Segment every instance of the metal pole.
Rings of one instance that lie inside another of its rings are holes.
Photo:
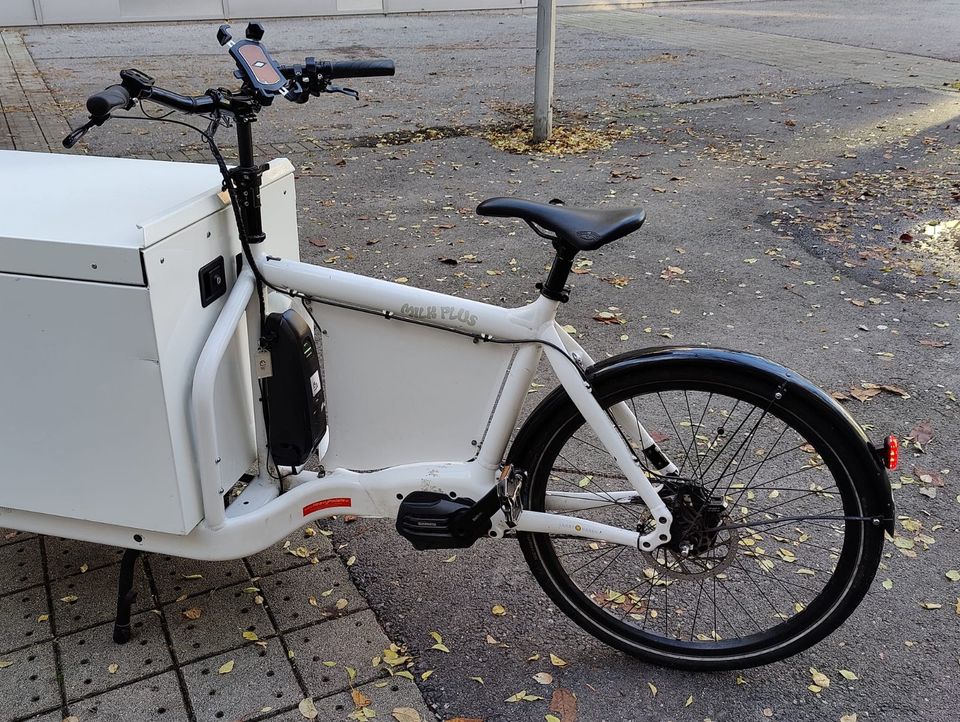
[[[534,112],[533,140],[537,143],[547,140],[552,133],[552,116],[556,15],[556,0],[538,0]]]

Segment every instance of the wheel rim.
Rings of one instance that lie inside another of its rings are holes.
[[[605,400],[606,407],[623,399],[678,467],[683,484],[699,486],[707,498],[722,498],[728,508],[707,524],[702,498],[699,514],[688,515],[688,526],[678,528],[677,513],[685,507],[673,500],[675,520],[671,545],[647,553],[587,541],[534,535],[534,547],[557,592],[582,615],[581,624],[623,646],[638,647],[679,656],[741,658],[791,643],[827,618],[849,589],[863,553],[863,523],[816,519],[767,524],[773,517],[861,516],[860,500],[832,448],[822,436],[771,400],[717,384],[672,382],[653,385]],[[592,492],[601,501],[630,487],[581,419],[575,418],[561,428],[545,446],[538,470],[550,466],[548,482],[534,483],[529,507],[542,511],[548,494],[553,490]],[[609,502],[599,509],[577,513],[585,518],[648,530],[644,506]],[[668,481],[662,494],[675,491],[676,483]]]

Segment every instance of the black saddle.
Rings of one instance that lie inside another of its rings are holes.
[[[525,221],[539,233],[547,237],[540,229],[551,232],[557,238],[577,251],[595,250],[640,228],[646,216],[642,210],[633,208],[613,209],[598,209],[576,208],[553,203],[543,203],[514,198],[496,197],[481,202],[476,211],[478,215],[519,218]]]

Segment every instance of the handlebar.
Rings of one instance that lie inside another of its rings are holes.
[[[109,87],[90,96],[86,103],[87,109],[91,115],[98,118],[107,116],[113,109],[120,108],[128,109],[132,107],[133,101],[129,92],[123,85],[117,84]]]
[[[154,86],[150,84],[141,86],[133,85],[133,92],[123,85],[113,85],[90,96],[87,101],[86,106],[91,115],[88,122],[74,130],[63,139],[62,143],[65,148],[73,148],[90,128],[102,125],[111,118],[111,112],[118,108],[130,109],[136,100],[149,99],[175,110],[193,114],[210,112],[216,109],[230,110],[229,103],[223,102],[221,98],[211,94],[196,96],[186,96]],[[124,70],[124,75],[135,71]],[[129,74],[124,81],[129,81]]]
[[[143,97],[178,111],[189,113],[207,113],[212,111],[220,105],[215,97],[207,94],[198,96],[187,96],[157,87],[153,87]],[[224,110],[229,109],[223,106]]]
[[[249,23],[245,40],[233,40],[227,25],[222,25],[217,35],[219,43],[228,47],[238,66],[235,76],[244,82],[238,93],[223,89],[213,89],[200,96],[187,96],[155,86],[153,78],[135,69],[121,70],[122,84],[113,85],[90,96],[85,104],[91,116],[87,123],[70,133],[63,141],[65,148],[73,147],[90,128],[101,125],[111,118],[112,111],[119,108],[130,110],[137,101],[148,99],[175,110],[190,114],[205,114],[218,111],[245,118],[271,103],[279,95],[292,102],[305,103],[310,97],[329,92],[339,92],[358,98],[357,91],[332,85],[331,81],[338,78],[393,76],[395,72],[394,61],[386,59],[319,61],[309,56],[302,65],[279,65],[270,56],[260,41],[263,35],[263,27],[258,23]]]
[[[218,107],[222,110],[230,110],[229,106],[219,102],[213,95],[187,96],[152,85],[152,78],[149,84],[139,84],[130,80],[131,75],[126,75],[124,85],[115,84],[88,97],[86,107],[93,118],[104,119],[116,108],[130,109],[136,99],[148,99],[178,111],[189,113],[208,113]],[[331,79],[344,78],[391,76],[395,74],[394,60],[384,59],[320,61],[306,67],[315,67],[321,91]],[[303,78],[304,65],[282,65],[282,76],[288,79]],[[131,74],[137,71],[124,71],[124,74]],[[131,83],[132,91],[125,86]]]
[[[387,59],[370,59],[365,60],[321,61],[317,64],[321,75],[328,79],[387,76],[392,76],[396,73],[394,61]]]

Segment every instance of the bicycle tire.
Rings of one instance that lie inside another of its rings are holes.
[[[846,517],[873,517],[872,522],[843,520],[843,542],[835,566],[821,591],[795,615],[757,633],[736,637],[714,631],[705,639],[694,636],[697,619],[693,620],[689,640],[646,632],[646,623],[657,610],[647,609],[644,615],[644,630],[616,618],[587,591],[581,589],[564,566],[551,535],[540,533],[518,534],[524,556],[540,586],[567,616],[597,638],[633,656],[664,666],[702,671],[744,668],[774,662],[802,651],[830,634],[853,612],[870,586],[881,558],[884,528],[892,516],[888,487],[884,495],[885,471],[865,455],[864,434],[837,404],[802,378],[779,366],[746,354],[682,349],[656,353],[645,352],[609,360],[588,371],[595,396],[604,408],[639,395],[680,391],[716,394],[768,409],[769,418],[778,420],[812,446],[835,481]],[[544,512],[548,485],[558,455],[584,425],[583,417],[560,388],[541,404],[547,407],[533,427],[524,430],[511,450],[511,460],[526,472],[524,508]],[[732,530],[729,556],[739,557],[742,538],[734,543]],[[714,575],[714,605],[718,600],[716,582],[720,573]],[[794,553],[782,548],[785,560]],[[669,572],[669,563],[664,561],[663,572]],[[814,497],[833,494],[811,492]],[[750,571],[738,561],[746,576]],[[663,590],[665,606],[668,592]]]

